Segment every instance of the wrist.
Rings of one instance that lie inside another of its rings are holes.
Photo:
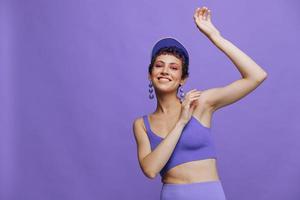
[[[219,33],[216,33],[209,35],[209,39],[213,42],[217,41],[223,38],[221,34]]]
[[[184,127],[186,124],[187,123],[182,120],[180,118],[177,122],[177,125],[181,127]]]

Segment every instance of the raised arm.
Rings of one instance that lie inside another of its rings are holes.
[[[196,24],[200,31],[206,35],[210,39],[214,45],[227,55],[241,74],[241,78],[225,86],[221,87],[213,88],[206,90],[202,91],[202,97],[206,99],[209,105],[215,110],[227,105],[231,104],[235,102],[248,94],[261,84],[267,77],[267,73],[256,63],[248,56],[228,40],[221,36],[220,31],[212,24],[211,17],[211,11],[207,7],[197,8],[197,9],[194,15],[194,19]]]

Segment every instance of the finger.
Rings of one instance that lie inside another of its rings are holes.
[[[199,100],[200,94],[199,96],[195,96],[189,99],[190,102],[193,101],[197,100],[198,98]]]
[[[193,19],[196,19],[197,18],[196,11],[195,12],[193,16]]]
[[[192,92],[196,90],[197,89],[194,89],[189,91],[185,94],[188,95]]]
[[[184,99],[183,103],[182,101],[182,106],[188,106],[194,101],[200,98],[198,97],[200,96],[195,96],[195,97]]]
[[[195,21],[198,17],[198,12],[199,8],[198,7],[195,11],[193,17]]]
[[[191,94],[189,97],[189,98],[200,97],[201,95],[201,93],[193,93],[195,94]]]
[[[203,7],[199,10],[198,14],[198,18],[199,16],[201,20],[202,18],[204,10]]]
[[[200,9],[201,8],[196,8],[194,15],[194,17],[198,17],[198,13]]]
[[[187,107],[193,109],[198,106],[197,105],[197,104],[193,102]]]
[[[205,7],[203,7],[202,16],[201,14],[202,19],[205,19]]]
[[[195,98],[199,98],[201,95],[201,94],[197,94],[192,96],[188,99],[191,100]]]
[[[186,97],[189,97],[195,95],[201,95],[203,93],[200,91],[196,91],[191,93]]]
[[[197,99],[195,99],[191,101],[190,104],[191,105],[197,105]]]
[[[211,21],[211,10],[208,10],[208,14],[207,17],[208,21]]]
[[[195,21],[199,19],[198,12],[198,10],[194,15],[193,17]]]
[[[207,7],[204,8],[203,19],[205,19],[206,21],[207,17],[208,11]]]
[[[196,95],[201,95],[202,91],[194,90],[192,90],[187,93],[186,94],[184,98],[187,99],[188,99],[193,96]]]
[[[200,90],[194,89],[189,91],[185,94],[188,94],[199,91]]]
[[[193,91],[191,94],[203,93],[201,92],[203,91],[195,90],[197,91]]]
[[[185,97],[186,100],[190,100],[192,98],[196,97],[200,97],[202,95],[200,94],[190,94],[190,95]]]
[[[201,93],[194,93],[189,95],[184,97],[187,101],[188,100],[195,97],[200,97],[201,95]]]
[[[189,111],[193,111],[196,107],[196,105],[191,105]]]
[[[194,101],[198,100],[200,96],[197,96],[190,98],[186,100],[186,103],[189,104]]]

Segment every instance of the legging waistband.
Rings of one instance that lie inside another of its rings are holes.
[[[222,182],[219,180],[213,180],[211,181],[203,181],[199,182],[185,183],[163,183],[163,186],[188,186],[200,184],[219,184]]]

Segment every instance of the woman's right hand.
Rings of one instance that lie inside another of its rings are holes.
[[[184,99],[181,104],[181,113],[179,119],[179,121],[185,124],[187,124],[189,121],[192,115],[197,103],[196,100],[199,99],[200,95],[201,95],[201,91],[197,90],[198,89],[193,89],[186,93]]]

